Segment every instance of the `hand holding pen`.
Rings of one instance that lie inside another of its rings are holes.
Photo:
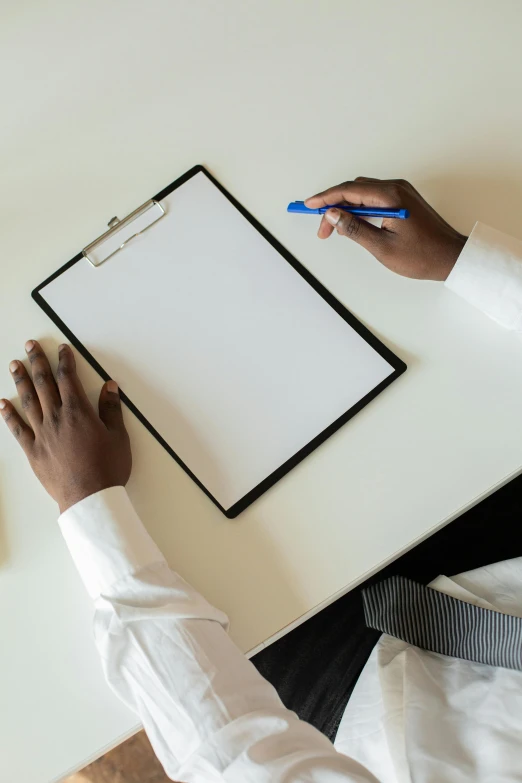
[[[404,180],[382,180],[360,177],[353,181],[349,181],[328,189],[301,202],[293,202],[296,206],[289,205],[288,211],[322,215],[318,236],[325,240],[336,230],[338,234],[348,237],[364,247],[389,269],[405,277],[443,281],[447,278],[465,244],[467,238],[451,227],[422,197],[413,186]],[[383,216],[382,228],[377,227],[360,218],[360,216]]]

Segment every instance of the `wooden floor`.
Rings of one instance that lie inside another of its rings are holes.
[[[161,765],[155,756],[144,732],[142,731],[79,772],[65,779],[62,783],[172,783],[165,774]]]

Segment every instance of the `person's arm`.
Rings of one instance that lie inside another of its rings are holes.
[[[410,217],[405,220],[385,219],[380,229],[348,213],[335,209],[328,210],[323,217],[318,232],[320,238],[326,239],[336,230],[364,247],[390,270],[411,278],[445,281],[446,286],[505,327],[522,332],[522,241],[480,223],[476,224],[469,238],[460,234],[441,218],[412,186],[404,180],[380,180],[360,177],[331,188],[308,199],[307,205],[314,208],[334,203],[349,203],[357,205],[402,208],[409,209]]]
[[[141,719],[156,753],[170,778],[188,783],[223,780],[229,783],[297,783],[378,783],[358,762],[338,753],[326,737],[285,708],[275,691],[226,635],[227,619],[173,572],[137,517],[124,488],[130,474],[131,458],[117,387],[112,381],[103,385],[98,416],[88,401],[75,371],[74,355],[69,347],[61,346],[56,382],[46,357],[38,343],[27,343],[32,379],[21,362],[12,362],[11,369],[30,426],[23,420],[9,401],[0,399],[0,411],[11,432],[18,439],[39,479],[58,503],[61,512],[60,525],[76,565],[95,604],[95,638],[109,685]]]
[[[522,332],[522,241],[501,232],[482,223],[476,223],[456,263],[445,282],[446,286],[485,313],[499,324],[511,330]]]

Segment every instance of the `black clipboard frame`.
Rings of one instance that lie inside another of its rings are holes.
[[[400,359],[377,338],[327,289],[216,180],[204,166],[196,165],[153,197],[153,201],[160,201],[198,173],[203,173],[253,226],[325,301],[379,354],[394,368],[393,372],[355,405],[344,413],[296,453],[228,509],[224,508],[181,459],[121,389],[121,398],[124,403],[178,464],[229,520],[236,517],[303,460],[377,396],[407,369],[406,364]],[[85,256],[80,252],[32,291],[32,298],[63,333],[76,349],[105,381],[111,379],[108,374],[44,299],[40,291]]]

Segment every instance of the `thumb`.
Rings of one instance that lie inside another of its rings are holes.
[[[326,211],[325,217],[329,224],[336,228],[339,234],[348,237],[368,250],[375,255],[378,251],[382,237],[382,230],[364,220],[359,219],[356,215],[343,211],[337,208],[331,208]]]
[[[122,410],[118,387],[115,381],[111,380],[104,384],[101,391],[99,401],[99,414],[100,418],[109,431],[125,431],[125,426],[123,420]]]

